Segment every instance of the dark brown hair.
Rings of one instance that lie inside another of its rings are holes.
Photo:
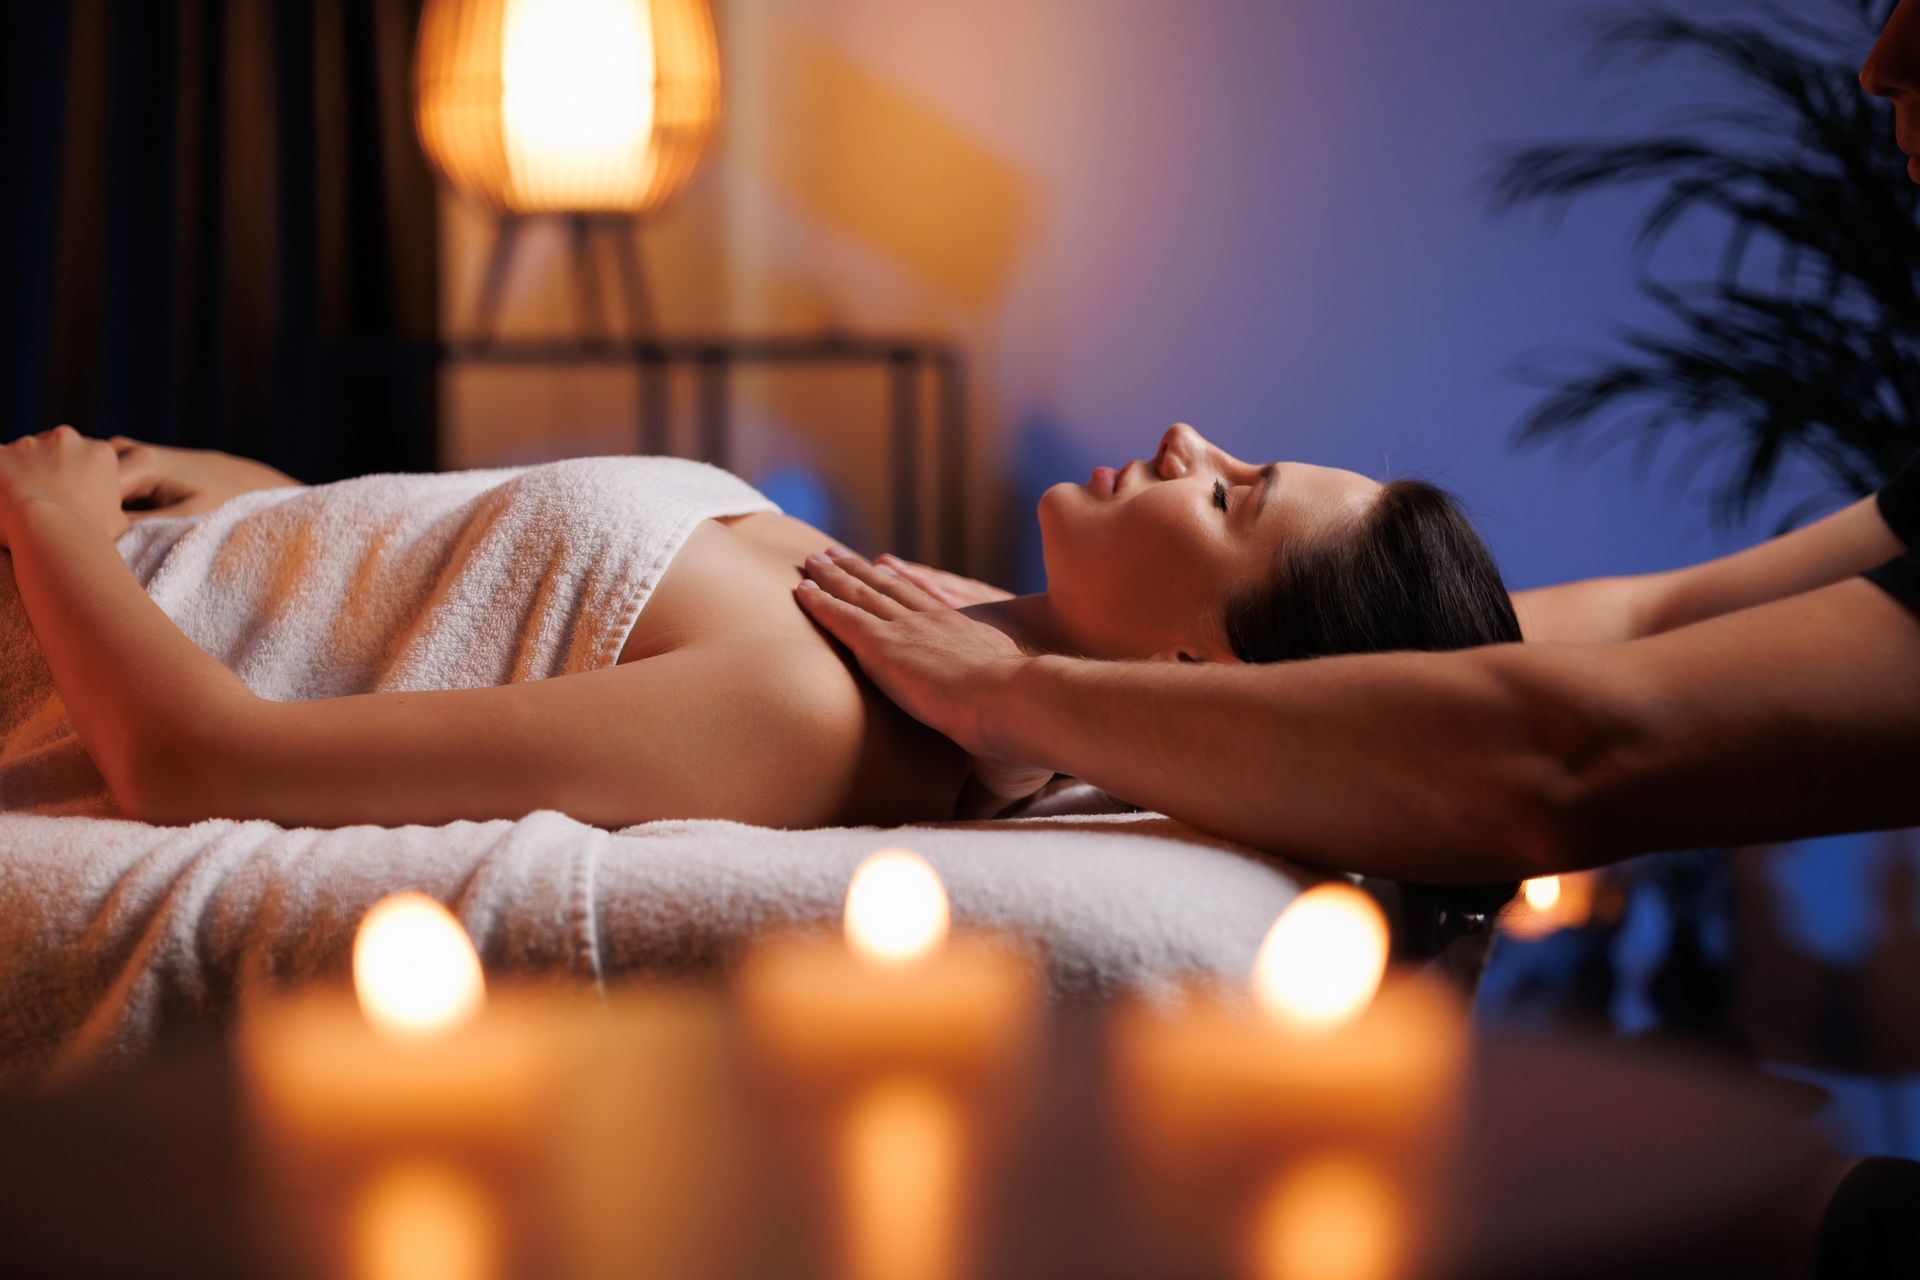
[[[1520,628],[1493,557],[1449,494],[1425,481],[1404,479],[1387,483],[1359,521],[1284,552],[1267,582],[1227,604],[1225,625],[1231,651],[1244,662],[1268,663],[1342,654],[1415,650],[1448,650],[1521,640]]]
[[[1231,650],[1244,662],[1269,663],[1340,654],[1417,650],[1448,650],[1521,640],[1520,627],[1493,557],[1450,495],[1427,482],[1405,479],[1388,483],[1361,519],[1328,535],[1287,549],[1266,583],[1229,604],[1224,617]],[[1396,955],[1415,961],[1431,960],[1457,934],[1483,932],[1520,886],[1509,882],[1485,885],[1399,885],[1401,905],[1395,930]]]

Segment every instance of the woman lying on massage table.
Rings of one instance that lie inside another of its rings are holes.
[[[676,459],[599,459],[429,477],[371,477],[308,489],[265,467],[220,455],[91,440],[64,426],[0,447],[0,527],[20,605],[0,578],[0,610],[23,607],[66,715],[119,813],[166,824],[219,816],[308,825],[439,823],[556,809],[610,828],[663,817],[718,817],[785,827],[943,819],[1033,790],[1050,773],[976,774],[967,755],[881,698],[792,600],[805,561],[828,540],[721,471]],[[1150,459],[1049,489],[1038,507],[1049,589],[1039,595],[979,602],[970,611],[1028,651],[1193,663],[1265,662],[1350,651],[1458,648],[1519,638],[1513,611],[1487,551],[1445,494],[1414,480],[1387,484],[1306,463],[1244,464],[1176,424]],[[466,582],[501,529],[520,530],[486,583]],[[205,582],[182,599],[177,588],[194,557]],[[664,531],[639,548],[619,540],[639,525]],[[408,666],[410,654],[439,645],[439,664]],[[0,809],[23,805],[0,771]],[[337,595],[316,583],[337,570]]]

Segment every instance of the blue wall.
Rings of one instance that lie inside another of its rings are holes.
[[[1054,480],[1143,452],[1162,423],[1188,419],[1241,455],[1298,457],[1378,474],[1421,474],[1454,488],[1477,514],[1514,585],[1664,567],[1743,545],[1814,489],[1801,482],[1740,528],[1716,528],[1704,505],[1637,471],[1626,452],[1595,460],[1550,450],[1515,454],[1509,434],[1536,393],[1513,376],[1523,359],[1603,343],[1623,320],[1646,315],[1632,284],[1629,239],[1643,196],[1610,196],[1581,205],[1555,229],[1535,213],[1493,217],[1483,180],[1502,143],[1630,130],[1699,95],[1699,74],[1669,67],[1596,74],[1582,4],[1513,0],[1179,5],[1194,21],[1147,43],[1139,27],[1176,6],[1116,4],[1113,24],[1089,35],[1076,85],[1082,113],[1116,123],[1111,134],[1094,133],[1053,195],[1058,216],[1086,227],[1085,237],[1044,270],[1050,305],[1066,313],[1046,371],[1033,374],[1010,405],[1018,481],[1027,500]],[[1679,238],[1663,267],[1709,271],[1715,239],[1701,227]],[[1178,103],[1163,131],[1139,126],[1156,119],[1149,95]],[[1038,585],[1032,544],[1017,559],[1026,585]],[[1027,339],[1016,307],[1000,331]]]

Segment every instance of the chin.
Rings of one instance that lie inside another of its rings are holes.
[[[1069,514],[1074,508],[1076,496],[1085,497],[1078,486],[1070,482],[1060,482],[1046,489],[1037,501],[1035,513],[1045,540],[1050,524],[1063,518],[1071,518]]]

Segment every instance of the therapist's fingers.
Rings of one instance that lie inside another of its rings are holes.
[[[853,552],[842,552],[831,556],[832,563],[838,568],[863,582],[869,587],[914,612],[923,612],[951,607],[891,567],[872,564]]]
[[[832,559],[824,554],[817,553],[808,557],[803,567],[809,579],[835,598],[883,620],[892,620],[907,615],[911,610],[852,571],[845,561]]]
[[[874,640],[883,621],[864,608],[838,598],[812,579],[803,579],[795,589],[795,597],[802,610],[836,640],[847,646],[857,658],[863,655]]]
[[[883,553],[874,559],[876,566],[890,568],[906,577],[949,608],[962,609],[973,605],[1010,599],[1013,593],[993,585],[955,573]]]

